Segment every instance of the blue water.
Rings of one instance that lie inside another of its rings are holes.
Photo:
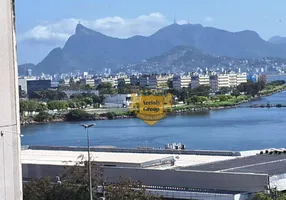
[[[90,129],[91,145],[112,145],[118,147],[136,147],[141,146],[162,147],[166,144],[172,142],[180,142],[185,144],[189,149],[208,149],[231,150],[245,150],[267,148],[275,147],[278,148],[286,147],[286,108],[239,108],[235,109],[230,109],[215,111],[203,114],[172,116],[168,117],[152,127],[145,124],[142,120],[136,119],[109,120],[103,121],[96,121],[96,127]],[[75,146],[86,146],[86,131],[77,123],[65,122],[63,123],[58,123],[39,125],[32,125],[22,128],[22,132],[24,136],[22,139],[22,145],[52,145]],[[269,97],[264,98],[254,103],[279,103],[286,104],[286,91]],[[81,122],[85,124],[90,122]]]

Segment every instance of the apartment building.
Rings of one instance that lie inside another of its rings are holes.
[[[139,83],[139,77],[134,75],[130,77],[130,84],[135,86],[136,85],[140,84]]]
[[[173,87],[174,89],[189,88],[191,83],[191,76],[187,75],[183,75],[181,76],[174,76],[173,79]]]
[[[94,85],[96,88],[99,84],[104,83],[109,83],[113,86],[111,87],[117,87],[118,85],[118,81],[117,77],[115,77],[109,76],[111,77],[97,78],[94,80]]]
[[[215,75],[211,75],[210,78],[210,86],[212,91],[215,92],[219,90],[220,88],[225,87],[230,87],[229,76],[228,74],[217,74]]]
[[[125,85],[123,84],[131,84],[131,82],[130,78],[126,77],[127,78],[118,78],[117,80],[118,84],[118,88],[121,84]]]
[[[168,88],[168,80],[173,78],[173,74],[168,75],[164,74],[165,75],[157,75],[157,87],[160,88]]]
[[[247,81],[247,74],[245,73],[241,73],[237,74],[237,85],[236,86],[241,84],[242,83],[246,83]]]
[[[139,77],[139,86],[142,87],[148,87],[149,85],[149,77],[150,79],[149,75],[143,75]]]
[[[158,80],[156,75],[151,75],[149,78],[149,83],[147,87],[147,88],[152,89],[156,89],[158,84]]]
[[[80,82],[85,85],[89,85],[93,87],[94,85],[95,87],[95,80],[94,79],[90,79],[84,78],[85,79],[81,79]]]
[[[230,73],[228,74],[229,78],[229,83],[230,87],[236,87],[237,85],[237,74],[235,73]]]
[[[197,87],[201,85],[210,85],[210,76],[208,75],[195,75],[191,77],[191,87],[192,89]]]

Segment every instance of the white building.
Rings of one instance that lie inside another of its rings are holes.
[[[245,73],[240,73],[238,74],[237,75],[237,85],[240,85],[242,83],[246,83],[247,81],[247,74]]]
[[[173,79],[173,88],[178,90],[184,88],[189,88],[191,83],[191,76],[187,75],[184,75],[180,76],[174,76]]]
[[[81,83],[85,85],[95,86],[95,80],[94,79],[90,79],[84,78],[80,80]]]
[[[36,77],[21,77],[19,78],[18,79],[18,84],[21,88],[21,90],[25,91],[27,94],[27,81],[32,80],[36,80]]]
[[[192,89],[197,87],[201,85],[208,85],[209,87],[210,83],[210,79],[209,75],[195,75],[191,77],[191,87]]]
[[[167,88],[168,86],[168,80],[173,78],[173,75],[171,74],[169,75],[158,75],[157,78],[157,87],[160,88]]]
[[[92,90],[88,91],[82,90],[65,90],[63,91],[67,96],[69,99],[71,95],[86,93],[93,94],[98,96],[99,95],[99,91],[97,90]]]
[[[131,94],[117,94],[113,95],[107,94],[103,96],[105,97],[104,101],[105,107],[117,107],[115,108],[124,107],[128,107],[130,105],[131,101]]]
[[[228,74],[219,74],[215,75],[211,75],[210,78],[210,86],[213,92],[215,92],[219,90],[220,88],[225,87],[230,87],[229,76]]]
[[[1,64],[1,71],[0,96],[1,99],[0,104],[0,109],[2,114],[0,117],[0,189],[0,200],[22,200],[22,169],[20,159],[21,149],[20,128],[19,105],[19,100],[17,64],[16,45],[14,17],[15,14],[13,9],[14,1],[8,0],[6,1],[0,1],[0,8],[2,8],[0,14],[1,21],[0,32],[0,38],[1,52],[0,56]]]
[[[94,85],[96,88],[99,84],[104,83],[109,83],[113,86],[111,87],[116,87],[118,86],[118,82],[117,77],[115,77],[109,76],[111,77],[97,78],[94,80]]]

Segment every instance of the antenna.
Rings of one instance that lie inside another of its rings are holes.
[[[177,24],[176,19],[176,15],[174,11],[174,24]]]

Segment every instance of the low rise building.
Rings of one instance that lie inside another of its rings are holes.
[[[156,89],[158,86],[157,87],[158,83],[158,79],[156,75],[151,75],[149,78],[149,83],[147,87],[147,88],[152,89]]]
[[[238,73],[237,76],[237,85],[236,86],[240,85],[242,83],[246,83],[247,81],[247,74],[245,73]]]
[[[95,87],[95,80],[94,79],[90,79],[84,78],[80,80],[81,83],[85,85],[89,85],[93,87],[94,85]]]
[[[118,82],[117,77],[115,77],[109,76],[111,77],[107,77],[101,78],[102,77],[96,78],[94,80],[94,86],[96,87],[102,83],[109,83],[113,86],[111,87],[116,87],[118,86]]]
[[[219,90],[220,88],[225,87],[230,87],[229,79],[229,75],[227,74],[217,74],[215,75],[211,75],[210,78],[210,86],[212,91],[215,92]]]
[[[130,105],[131,101],[131,94],[117,94],[113,95],[107,94],[103,96],[105,97],[104,101],[105,107],[116,107],[114,108],[128,107]]]
[[[83,90],[66,90],[62,91],[68,96],[66,97],[70,98],[70,96],[78,94],[88,93],[89,94],[93,94],[98,96],[99,95],[99,91],[97,90],[87,90],[89,91]]]
[[[47,90],[51,88],[51,80],[27,80],[27,92],[28,96],[31,95],[32,92],[43,90]]]
[[[130,84],[135,86],[138,85],[139,85],[139,80],[138,76],[133,75],[133,76],[130,77]]]
[[[168,80],[173,78],[173,75],[172,74],[168,75],[166,74],[162,74],[164,75],[158,75],[157,78],[157,88],[168,88]]]
[[[197,87],[201,85],[208,85],[209,87],[210,83],[210,79],[209,75],[195,75],[191,77],[191,87],[192,89]]]
[[[148,87],[149,85],[149,75],[143,75],[139,77],[139,86],[142,87]]]
[[[189,88],[191,84],[191,76],[187,75],[184,75],[180,76],[174,76],[173,79],[173,88],[178,90],[184,88]]]

